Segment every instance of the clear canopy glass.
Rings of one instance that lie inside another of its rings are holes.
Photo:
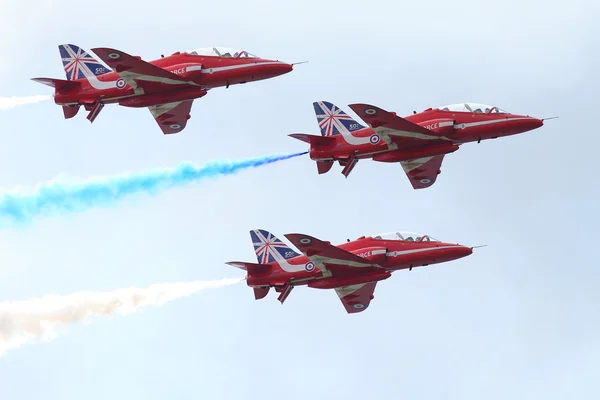
[[[396,232],[391,232],[374,235],[372,239],[387,240],[396,240],[416,242],[439,242],[439,240],[433,238],[427,235],[422,234],[414,232],[402,231]]]
[[[458,103],[439,107],[439,109],[443,111],[465,112],[480,113],[508,113],[502,109],[498,107],[480,103]]]
[[[188,51],[186,53],[193,55],[200,55],[216,57],[231,58],[258,58],[258,57],[244,50],[235,49],[226,47],[208,47],[206,48],[200,48]]]

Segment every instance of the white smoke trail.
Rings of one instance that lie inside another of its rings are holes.
[[[5,110],[19,106],[24,105],[36,103],[52,99],[52,95],[37,95],[33,96],[9,97],[0,98],[0,110]]]
[[[139,308],[154,305],[160,305],[179,298],[186,297],[208,288],[217,288],[241,282],[245,278],[229,278],[215,281],[194,281],[190,282],[154,284],[146,288],[124,288],[109,292],[81,292],[63,296],[55,295],[48,295],[30,300],[9,302],[0,302],[0,356],[10,349],[18,347],[37,338],[43,341],[50,341],[57,336],[55,330],[58,326],[85,320],[91,316],[104,316],[116,313],[124,315],[134,312]]]

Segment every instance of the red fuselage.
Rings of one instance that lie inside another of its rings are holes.
[[[543,125],[543,121],[532,117],[507,113],[497,113],[446,111],[438,109],[429,109],[422,112],[407,116],[403,118],[430,131],[433,137],[438,136],[445,140],[416,140],[408,141],[406,146],[391,146],[377,136],[377,140],[369,141],[377,132],[370,126],[350,133],[354,138],[363,138],[362,143],[352,144],[342,135],[331,136],[332,140],[321,143],[311,144],[310,153],[310,158],[317,161],[334,160],[344,160],[352,156],[357,159],[367,159],[371,158],[375,161],[386,162],[397,162],[411,160],[419,158],[451,153],[457,150],[461,144],[523,133],[537,128]]]
[[[92,104],[98,101],[105,104],[117,103],[123,106],[132,107],[145,107],[179,101],[189,100],[201,97],[210,89],[272,78],[290,72],[293,67],[289,64],[279,61],[250,57],[240,58],[197,55],[177,52],[172,55],[148,62],[196,84],[183,87],[178,86],[172,90],[168,90],[144,94],[136,93],[133,88],[124,82],[117,73],[111,72],[97,76],[93,80],[79,79],[80,86],[67,90],[57,90],[54,98],[56,103],[60,105]]]
[[[277,262],[270,264],[270,268],[259,274],[248,274],[247,279],[248,286],[257,287],[283,286],[287,284],[295,286],[306,285],[313,288],[326,289],[377,281],[388,279],[393,271],[451,261],[467,256],[472,253],[472,248],[456,244],[452,244],[435,241],[416,241],[376,239],[372,237],[362,237],[356,240],[338,245],[337,247],[367,260],[379,266],[354,268],[345,266],[328,265],[329,274],[325,275],[317,268],[309,272],[301,268],[309,262],[308,256],[301,255],[285,261],[290,265],[299,267],[297,272],[287,272],[282,269]]]

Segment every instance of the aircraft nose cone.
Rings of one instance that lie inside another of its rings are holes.
[[[460,253],[459,251],[461,257],[465,257],[471,255],[473,252],[473,248],[465,246],[462,246],[460,249]]]
[[[293,66],[294,65],[283,62],[276,62],[276,63],[266,66],[265,67],[265,68],[270,74],[274,76],[278,76],[286,74],[292,71],[293,70]]]
[[[544,125],[543,120],[537,118],[531,117],[525,119],[519,124],[522,131],[528,131],[539,128],[540,127]]]
[[[279,75],[291,72],[293,69],[293,65],[282,61],[272,61],[269,66],[264,66],[274,73],[278,74]]]
[[[533,126],[532,130],[540,127],[544,125],[544,123],[542,119],[532,118],[533,121],[531,122]]]

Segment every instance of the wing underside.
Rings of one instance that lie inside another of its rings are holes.
[[[367,309],[371,301],[374,297],[374,292],[377,282],[369,282],[371,283],[360,284],[335,288],[335,290],[343,305],[348,313],[358,313]]]
[[[441,166],[445,155],[436,155],[438,156],[425,157],[408,161],[402,161],[400,163],[410,182],[414,189],[422,189],[430,187],[434,184],[441,169]]]
[[[310,236],[302,234],[286,234],[287,238],[322,271],[324,276],[346,276],[360,274],[365,277],[375,273],[380,273],[381,270],[377,264],[373,264],[372,262],[326,242]],[[369,282],[337,287],[334,288],[343,305],[348,313],[357,313],[365,310],[369,305],[374,296],[373,295],[377,282]]]
[[[190,114],[193,100],[184,101],[162,104],[148,107],[153,116],[160,127],[164,134],[174,134],[182,131],[185,127],[189,118],[192,116]]]

